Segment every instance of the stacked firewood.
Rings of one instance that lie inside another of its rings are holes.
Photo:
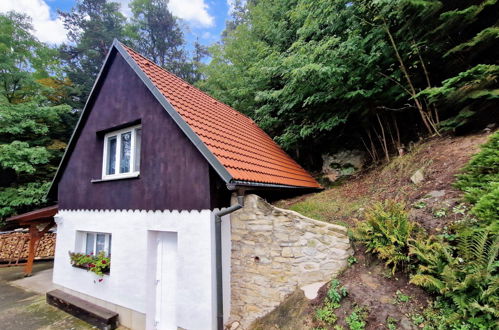
[[[29,233],[25,232],[12,232],[8,233],[0,233],[0,262],[10,262],[18,260],[24,260],[28,258],[29,238]],[[35,252],[35,259],[54,257],[56,235],[55,233],[47,233],[38,241]]]

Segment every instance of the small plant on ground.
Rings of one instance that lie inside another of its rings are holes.
[[[347,260],[350,267],[351,265],[352,267],[352,265],[357,263],[358,261],[356,257],[352,256],[350,256],[350,258],[349,256]]]
[[[445,208],[442,208],[435,210],[433,214],[435,216],[433,217],[440,218],[445,217],[447,214],[447,209]]]
[[[395,296],[396,301],[399,303],[404,303],[408,302],[411,298],[409,295],[405,295],[402,291],[398,290],[397,289]]]
[[[419,201],[413,204],[413,208],[420,209],[422,209],[426,207],[427,205],[428,204],[424,201]]]
[[[398,321],[395,319],[391,317],[388,317],[387,320],[387,328],[390,330],[395,330],[397,329],[397,325]]]
[[[381,259],[386,261],[386,265],[391,267],[393,274],[400,267],[406,266],[409,261],[408,251],[409,251],[408,241],[417,231],[415,224],[409,221],[407,213],[403,204],[391,200],[375,204],[365,213],[366,221],[358,225],[356,232],[356,238],[363,242],[367,248],[368,252],[376,253]]]
[[[348,295],[347,289],[340,284],[339,280],[335,279],[331,281],[330,286],[328,290],[322,307],[316,310],[315,316],[317,320],[322,322],[326,325],[332,326],[337,320],[337,315],[335,314],[335,310],[340,307],[340,303],[343,298]]]
[[[425,320],[424,316],[423,316],[419,314],[414,314],[411,316],[411,320],[413,323],[414,324],[418,326],[424,322]]]
[[[466,204],[464,203],[460,203],[452,208],[452,212],[457,215],[465,215],[468,210],[468,208]]]
[[[316,311],[316,317],[318,320],[323,322],[328,325],[332,325],[337,321],[337,317],[333,308],[326,303],[324,307],[317,310]]]
[[[367,317],[367,313],[363,308],[359,307],[355,307],[351,314],[347,316],[346,320],[345,320],[350,330],[361,330],[365,329],[366,324],[365,320]]]
[[[331,283],[330,287],[327,293],[327,296],[330,301],[336,304],[340,303],[342,299],[348,295],[347,289],[345,287],[341,286],[339,280],[335,279],[331,282]]]

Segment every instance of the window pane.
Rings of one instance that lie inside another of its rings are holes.
[[[116,162],[116,144],[117,140],[115,136],[108,138],[108,143],[107,158],[108,156],[107,163],[107,174],[115,174]]]
[[[141,130],[139,127],[135,132],[136,136],[135,137],[135,153],[134,158],[135,156],[134,165],[134,171],[136,172],[140,171],[140,163],[141,143]]]
[[[96,250],[96,254],[97,254],[102,251],[106,251],[105,240],[106,242],[106,234],[97,234]]]
[[[85,253],[88,254],[90,254],[94,252],[94,246],[95,234],[91,233],[87,233],[86,236],[86,249]]]
[[[121,149],[120,158],[121,156],[120,165],[120,173],[126,173],[130,172],[130,167],[131,145],[131,132],[128,132],[121,134]]]

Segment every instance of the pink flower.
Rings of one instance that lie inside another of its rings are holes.
[[[102,282],[104,280],[101,278],[97,281]]]
[[[106,260],[102,260],[102,264],[107,264],[107,261]]]

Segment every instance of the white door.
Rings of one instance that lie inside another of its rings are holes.
[[[158,232],[157,238],[156,263],[156,291],[154,327],[158,330],[177,330],[176,319],[176,298],[177,276],[177,234],[169,232]]]

